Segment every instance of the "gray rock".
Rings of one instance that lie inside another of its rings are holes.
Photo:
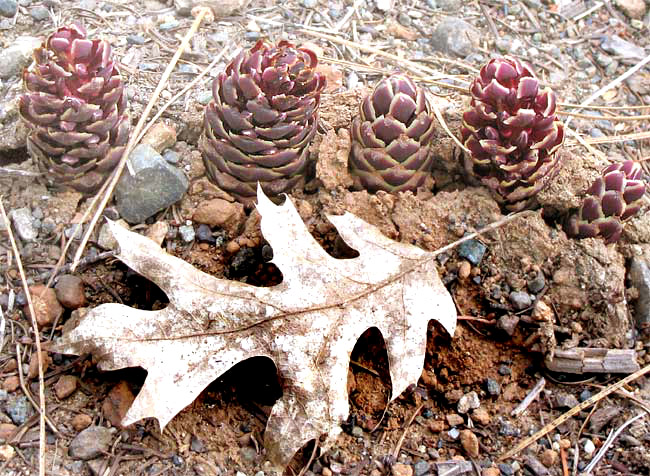
[[[41,45],[41,40],[34,37],[19,37],[9,46],[0,52],[0,78],[5,79],[13,77],[18,77],[22,72],[24,68],[30,64],[32,56],[33,50]],[[1,4],[3,0],[0,0]]]
[[[433,49],[448,54],[453,54],[461,57],[465,57],[476,50],[478,46],[480,38],[480,32],[470,24],[457,18],[447,17],[440,22],[436,27],[431,37],[430,41]]]
[[[199,92],[196,96],[197,102],[201,103],[200,104],[205,106],[205,105],[209,104],[213,97],[212,92],[208,90],[206,90]]]
[[[10,211],[10,216],[16,231],[21,240],[26,241],[34,241],[38,235],[38,230],[34,225],[34,219],[30,209],[26,208],[21,208]]]
[[[0,15],[9,18],[15,17],[17,10],[17,0],[0,0]]]
[[[579,403],[576,397],[570,394],[560,393],[555,396],[555,403],[554,407],[562,409],[563,408],[572,408],[578,405]]]
[[[414,476],[423,476],[430,472],[430,464],[426,461],[421,460],[417,462],[416,462],[413,467],[414,472]]]
[[[602,408],[597,409],[592,415],[589,421],[589,425],[591,432],[596,433],[600,433],[602,429],[612,421],[612,419],[619,415],[621,409],[611,406],[607,406]]]
[[[97,426],[92,426],[80,432],[70,443],[68,451],[69,455],[74,459],[89,460],[96,458],[109,450],[111,444],[113,439],[113,432],[108,428]]]
[[[314,8],[317,4],[318,3],[317,0],[301,0],[301,5],[306,8]]]
[[[182,198],[189,186],[188,181],[183,172],[169,164],[150,145],[142,144],[136,147],[130,155],[130,159],[134,172],[133,176],[126,170],[122,175],[116,189],[116,206],[119,213],[126,221],[132,224],[144,222],[149,217],[173,204]]]
[[[459,400],[457,404],[457,412],[462,415],[468,413],[470,409],[475,409],[480,406],[480,402],[477,392],[473,391],[463,395]]]
[[[8,398],[5,404],[5,411],[15,425],[21,426],[34,412],[33,408],[26,397],[23,395],[15,395],[15,396]]]
[[[249,463],[249,464],[254,462],[255,461],[257,457],[257,453],[254,448],[247,446],[240,449],[240,456],[242,460],[243,461]]]
[[[646,56],[645,49],[635,44],[623,39],[616,35],[609,36],[605,36],[600,46],[606,51],[617,56],[622,56],[624,60],[638,60],[642,59]]]
[[[192,225],[184,225],[179,227],[179,232],[184,242],[188,243],[193,242],[196,236],[195,231]]]
[[[471,239],[460,244],[458,248],[458,252],[459,256],[468,260],[472,265],[476,266],[480,265],[484,255],[487,248],[484,244],[479,241]]]
[[[513,476],[515,472],[511,465],[506,463],[499,463],[498,467],[501,473],[505,476]]]
[[[536,294],[543,290],[545,286],[545,277],[542,272],[538,272],[536,276],[528,281],[527,284],[528,289],[531,293]]]
[[[546,476],[550,474],[547,468],[536,458],[532,455],[529,454],[524,457],[525,465],[527,467],[532,471],[535,476]]]
[[[499,384],[495,379],[489,378],[486,381],[486,389],[489,395],[494,396],[498,396],[500,393],[501,389]]]
[[[532,302],[530,295],[528,293],[519,291],[512,291],[509,296],[510,301],[516,310],[523,310],[531,306]]]
[[[505,331],[508,335],[513,336],[514,332],[519,321],[519,317],[515,315],[507,315],[507,314],[500,317],[497,322],[497,327]]]
[[[635,315],[637,328],[641,329],[647,327],[650,322],[650,266],[648,262],[635,255],[631,260],[628,276],[631,285],[637,289],[639,295],[635,305],[636,314]]]
[[[49,19],[50,15],[49,14],[49,10],[44,6],[40,5],[35,7],[30,10],[30,15],[34,20],[39,21],[44,21]]]

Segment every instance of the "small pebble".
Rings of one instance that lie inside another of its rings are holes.
[[[519,291],[514,291],[510,293],[509,299],[511,303],[516,310],[522,310],[526,309],[531,306],[532,302],[530,295],[527,293]]]
[[[183,241],[187,243],[194,241],[196,235],[194,229],[192,225],[184,225],[179,227],[179,234],[180,234]]]
[[[211,228],[205,224],[200,224],[196,231],[196,237],[199,242],[203,242],[213,244],[216,242],[215,238],[213,237]]]
[[[49,10],[44,6],[40,5],[35,7],[30,10],[30,15],[34,20],[39,21],[44,21],[48,19],[49,19]]]
[[[467,455],[473,458],[477,458],[479,455],[479,444],[477,436],[470,430],[462,430],[460,433],[460,438],[461,444]]]
[[[58,399],[61,400],[66,398],[73,394],[77,390],[78,381],[76,377],[72,375],[62,375],[59,379],[54,386],[55,393]]]
[[[423,476],[430,472],[430,464],[426,461],[420,460],[413,465],[414,475],[415,476]]]
[[[591,398],[592,394],[588,389],[586,389],[582,391],[579,396],[579,401],[582,402],[583,402]]]
[[[87,301],[86,300],[83,281],[77,276],[67,274],[59,277],[55,289],[56,297],[63,307],[73,310],[85,306]]]
[[[486,389],[489,395],[493,396],[497,396],[499,395],[501,390],[499,384],[495,379],[489,378],[486,381]]]
[[[460,435],[460,431],[456,428],[452,428],[448,433],[449,437],[453,439],[454,440],[458,439]]]
[[[511,375],[512,372],[510,368],[506,365],[503,364],[499,366],[498,373],[503,376],[506,376]]]
[[[503,476],[512,476],[516,473],[515,472],[513,468],[510,464],[506,463],[499,463],[498,467],[500,471]]]
[[[72,426],[75,431],[79,432],[85,429],[91,425],[92,421],[92,417],[84,413],[81,413],[74,416],[72,420]]]
[[[583,447],[585,454],[589,457],[591,457],[595,450],[595,445],[592,440],[588,439],[583,443]]]
[[[458,252],[459,256],[468,260],[472,265],[476,266],[480,265],[487,248],[484,244],[476,240],[471,239],[467,241],[460,244],[458,248]]]
[[[146,40],[144,36],[138,35],[128,35],[126,38],[127,43],[133,45],[142,45],[144,44]]]
[[[480,401],[478,396],[476,392],[472,391],[462,396],[458,402],[457,406],[457,410],[460,415],[468,413],[470,409],[477,409],[480,405]]]

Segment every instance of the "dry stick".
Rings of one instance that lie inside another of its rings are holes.
[[[196,85],[200,79],[202,79],[223,57],[231,45],[226,45],[208,66],[207,66],[188,84],[179,92],[160,108],[146,126],[137,137],[135,142],[138,143],[166,110],[177,100]],[[241,49],[237,49],[233,54],[233,57],[238,55]]]
[[[647,366],[617,382],[609,386],[600,392],[576,406],[553,421],[548,424],[535,434],[526,438],[514,448],[503,454],[498,458],[499,462],[510,458],[540,438],[544,436],[563,423],[578,413],[623,387],[625,385],[650,372],[650,365]]]
[[[19,379],[20,384],[21,388],[32,405],[36,411],[40,411],[40,408],[33,398],[25,382],[23,374],[22,365],[22,359],[20,349],[20,344],[16,344],[17,364]],[[60,432],[49,418],[47,415],[44,416],[45,422],[53,433],[58,434],[59,436]]]
[[[299,32],[309,35],[353,48],[356,48],[362,51],[375,54],[391,60],[399,64],[408,68],[409,70],[414,71],[418,74],[426,73],[431,74],[436,74],[440,72],[428,67],[383,51],[376,48],[347,40],[324,34],[304,29],[300,29]]]
[[[94,214],[90,222],[87,230],[82,239],[78,249],[74,257],[71,269],[73,272],[77,266],[94,228],[111,196],[125,166],[129,156],[136,144],[139,136],[152,109],[169,78],[178,60],[188,45],[190,40],[196,32],[205,15],[212,15],[212,11],[206,7],[202,7],[164,72],[158,84],[142,114],[135,128],[119,162],[110,180],[97,209]]]
[[[533,388],[516,408],[511,412],[511,416],[517,417],[523,413],[534,400],[541,392],[545,388],[546,381],[544,377],[542,377]]]
[[[466,153],[471,154],[471,151],[452,133],[447,124],[435,100],[429,102],[432,105],[434,113],[438,121],[441,125],[450,138]]]
[[[628,122],[645,121],[650,120],[650,115],[626,116],[620,116],[604,115],[600,116],[589,114],[576,113],[567,111],[559,110],[556,115],[561,115],[570,116],[583,119],[603,120],[607,120],[615,122]]]
[[[632,110],[649,109],[650,105],[638,105],[616,106],[588,105],[583,105],[570,103],[558,102],[557,105],[561,107],[575,108],[593,110],[623,110],[627,111]]]
[[[567,127],[566,132],[572,136],[591,153],[602,159],[606,159],[606,155],[600,151],[591,146],[582,136],[572,129],[568,128]]]
[[[406,436],[408,429],[416,417],[420,412],[424,405],[422,402],[416,409],[413,413],[404,427],[404,431],[400,437],[392,453],[393,457],[397,458]]]
[[[45,399],[44,392],[43,361],[41,351],[40,337],[38,327],[36,320],[36,315],[22,264],[21,257],[16,244],[10,224],[3,205],[2,197],[0,197],[0,212],[5,223],[8,235],[16,261],[16,265],[20,275],[27,301],[33,329],[37,353],[39,385],[39,407],[40,412],[39,421],[39,476],[45,476]]]
[[[634,66],[618,77],[603,87],[596,91],[581,103],[582,106],[588,105],[607,91],[617,86],[621,83],[626,79],[634,74],[649,62],[650,62],[650,54]],[[573,117],[568,117],[564,125],[567,130]],[[577,110],[580,111],[581,107]]]
[[[612,431],[603,445],[586,468],[583,473],[585,475],[589,475],[595,468],[607,451],[614,441],[626,427],[630,425],[642,417],[646,416],[646,413],[641,413],[633,417],[620,426],[616,431]]]

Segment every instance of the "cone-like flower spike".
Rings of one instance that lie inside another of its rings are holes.
[[[221,188],[243,202],[249,203],[255,200],[258,181],[267,195],[272,196],[289,191],[302,181],[308,164],[308,147],[317,130],[320,95],[325,85],[325,77],[316,71],[317,57],[310,49],[296,47],[287,41],[281,41],[275,46],[261,40],[250,50],[240,53],[213,82],[213,100],[206,108],[204,119],[205,129],[200,141],[200,146],[209,178]]]
[[[408,77],[396,74],[379,82],[371,94],[365,97],[360,105],[359,115],[353,120],[352,131],[352,150],[349,161],[350,169],[353,175],[357,177],[362,187],[371,192],[383,191],[392,192],[414,190],[423,183],[426,177],[431,172],[432,158],[429,145],[434,131],[434,122],[424,92]]]
[[[49,183],[58,186],[69,186],[83,193],[94,193],[116,166],[128,141],[130,122],[126,109],[127,104],[122,81],[112,58],[110,45],[104,40],[88,39],[84,28],[77,24],[60,28],[48,38],[42,46],[34,51],[35,68],[24,72],[23,78],[24,86],[28,92],[20,98],[20,114],[31,129],[27,142],[28,149]]]
[[[640,163],[630,160],[619,163],[611,164],[603,170],[602,176],[597,179],[588,190],[581,206],[577,213],[572,215],[567,222],[565,229],[568,235],[577,238],[595,237],[599,236],[605,239],[606,243],[616,242],[620,238],[625,220],[637,214],[640,209],[641,199],[646,191],[646,185]]]
[[[508,210],[517,211],[530,206],[533,198],[559,170],[559,154],[555,153],[562,144],[564,137],[563,124],[556,119],[556,95],[548,88],[542,89],[530,66],[510,57],[493,59],[482,68],[469,89],[472,97],[471,108],[463,114],[462,141],[471,153],[463,159],[466,170],[495,192],[496,197]]]

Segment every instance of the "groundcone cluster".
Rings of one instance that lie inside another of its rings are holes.
[[[318,57],[312,50],[284,41],[274,44],[261,39],[254,47],[239,54],[212,83],[213,98],[204,112],[204,131],[199,143],[209,179],[244,204],[254,203],[258,182],[267,195],[276,196],[301,186],[310,170],[309,146],[318,129],[320,98],[326,79],[317,69]],[[57,29],[34,54],[35,66],[23,73],[25,93],[20,100],[20,113],[30,129],[27,148],[51,185],[71,187],[83,193],[94,193],[115,169],[128,140],[130,125],[122,80],[113,60],[110,46],[105,40],[89,39],[83,27],[76,24]],[[560,169],[564,128],[556,115],[556,95],[551,89],[542,87],[530,66],[512,57],[497,57],[485,64],[470,85],[471,104],[463,115],[461,138],[464,148],[461,161],[468,180],[487,186],[505,210],[516,211],[534,207],[536,194],[551,181]],[[372,193],[415,191],[432,172],[434,152],[431,145],[436,123],[424,91],[403,73],[383,78],[361,102],[351,127],[352,145],[348,166],[357,187]],[[583,206],[569,214],[565,222],[566,233],[577,238],[600,236],[609,243],[619,239],[624,221],[637,214],[646,186],[639,163],[629,161],[610,165],[586,192]]]

